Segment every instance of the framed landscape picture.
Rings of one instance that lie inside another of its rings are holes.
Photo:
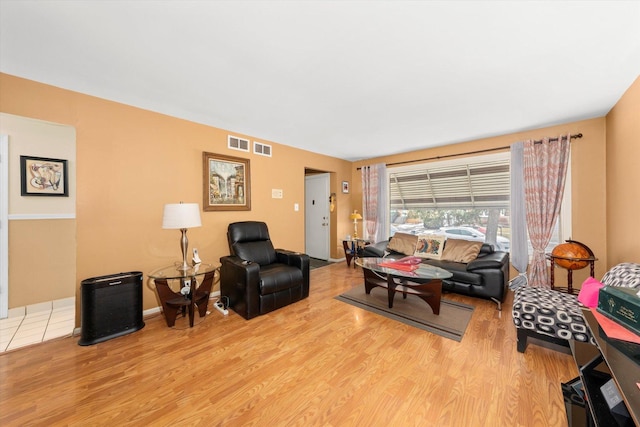
[[[251,210],[250,173],[250,163],[249,159],[240,158],[205,152],[203,152],[203,211],[212,211]]]
[[[68,171],[67,160],[28,156],[20,156],[21,192],[21,196],[31,196],[68,197]]]

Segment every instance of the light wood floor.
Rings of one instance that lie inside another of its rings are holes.
[[[578,375],[570,354],[531,344],[524,355],[516,352],[516,336],[510,313],[512,294],[500,314],[492,302],[450,294],[444,296],[474,305],[476,309],[462,342],[457,342],[378,316],[333,299],[344,290],[362,284],[361,271],[339,263],[311,271],[311,296],[305,300],[248,322],[233,312],[225,318],[215,310],[193,329],[168,329],[161,315],[145,319],[146,327],[140,331],[88,347],[77,346],[78,337],[51,341],[0,355],[0,426],[53,425],[148,425],[366,426],[563,426],[567,423],[559,384]]]

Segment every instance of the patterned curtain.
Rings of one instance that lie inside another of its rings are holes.
[[[529,272],[529,284],[533,286],[550,288],[550,284],[548,279],[547,264],[544,251],[549,242],[560,211],[568,165],[570,145],[570,135],[559,137],[557,141],[552,142],[545,137],[540,144],[530,140],[524,142],[524,182],[526,217],[530,241],[533,248],[533,255]]]
[[[386,172],[386,165],[382,163],[369,166],[362,167],[363,211],[363,230],[364,238],[370,241],[375,242],[386,239],[383,235],[383,227],[386,220],[386,212],[388,208],[386,201],[387,197]]]

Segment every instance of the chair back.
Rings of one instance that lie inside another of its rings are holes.
[[[234,222],[228,226],[227,236],[231,255],[237,256],[244,260],[252,261],[261,265],[267,265],[276,262],[276,253],[273,245],[271,241],[266,223],[255,221]]]

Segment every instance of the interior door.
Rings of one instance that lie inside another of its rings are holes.
[[[323,174],[309,175],[305,177],[305,252],[311,257],[325,260],[329,260],[330,225],[329,198],[330,178],[328,172]]]

